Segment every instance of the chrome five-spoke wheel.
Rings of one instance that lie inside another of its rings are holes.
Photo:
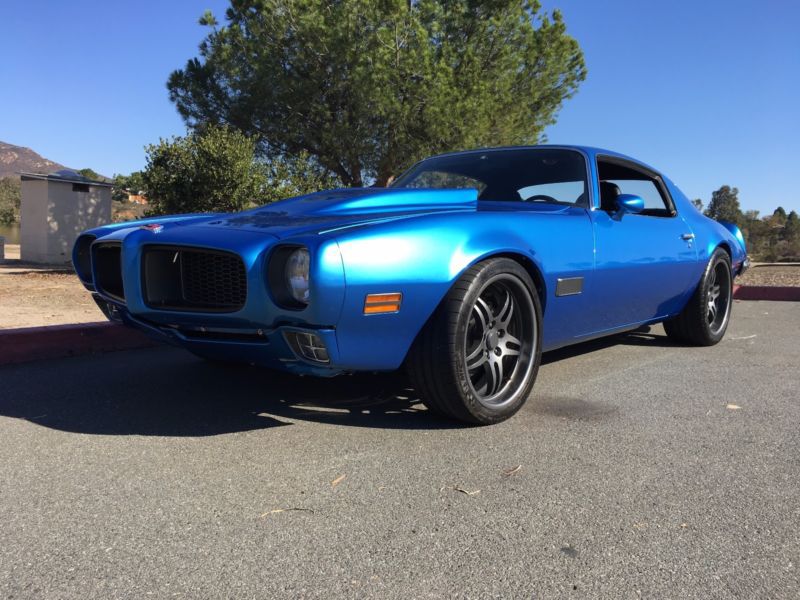
[[[664,327],[668,336],[676,341],[705,346],[714,345],[723,338],[730,318],[733,294],[733,275],[729,253],[718,247],[710,258],[694,293],[680,313],[664,322]]]
[[[530,350],[536,345],[537,327],[533,314],[533,305],[530,296],[521,281],[510,275],[500,274],[487,283],[474,303],[465,334],[465,363],[472,389],[481,403],[492,405],[509,401],[505,391],[527,375],[525,371],[531,367]]]
[[[541,355],[541,306],[537,289],[528,271],[517,261],[505,257],[486,260],[468,269],[451,289],[416,340],[408,359],[408,365],[412,380],[423,401],[432,411],[468,422],[483,424],[496,423],[513,415],[526,402],[534,384]]]
[[[730,310],[731,290],[731,276],[729,267],[725,262],[721,261],[714,265],[714,268],[710,271],[707,298],[707,321],[712,334],[716,334],[726,325]]]

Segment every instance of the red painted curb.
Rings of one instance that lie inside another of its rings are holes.
[[[800,301],[800,287],[746,286],[734,285],[734,299],[741,300],[757,300],[780,301]]]
[[[141,348],[152,346],[157,344],[141,332],[110,322],[76,324],[0,330],[0,365],[80,355],[84,354]]]

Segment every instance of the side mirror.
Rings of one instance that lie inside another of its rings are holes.
[[[632,194],[621,194],[617,196],[617,206],[620,213],[627,213],[636,214],[644,210],[644,201],[640,196]]]

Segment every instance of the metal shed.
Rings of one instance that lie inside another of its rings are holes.
[[[22,184],[22,198],[20,216],[20,259],[28,262],[53,264],[69,262],[71,258],[71,249],[81,231],[111,222],[111,192],[112,184],[89,179],[73,171],[65,169],[47,175],[34,173],[20,173]]]

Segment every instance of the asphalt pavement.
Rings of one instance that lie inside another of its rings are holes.
[[[660,327],[547,354],[532,398],[511,421],[487,428],[465,427],[429,416],[399,376],[355,376],[324,380],[291,377],[252,368],[211,365],[177,349],[158,348],[0,367],[0,598],[365,598],[594,598],[800,598],[800,303],[736,302],[727,338],[714,348],[687,348],[669,343]]]

